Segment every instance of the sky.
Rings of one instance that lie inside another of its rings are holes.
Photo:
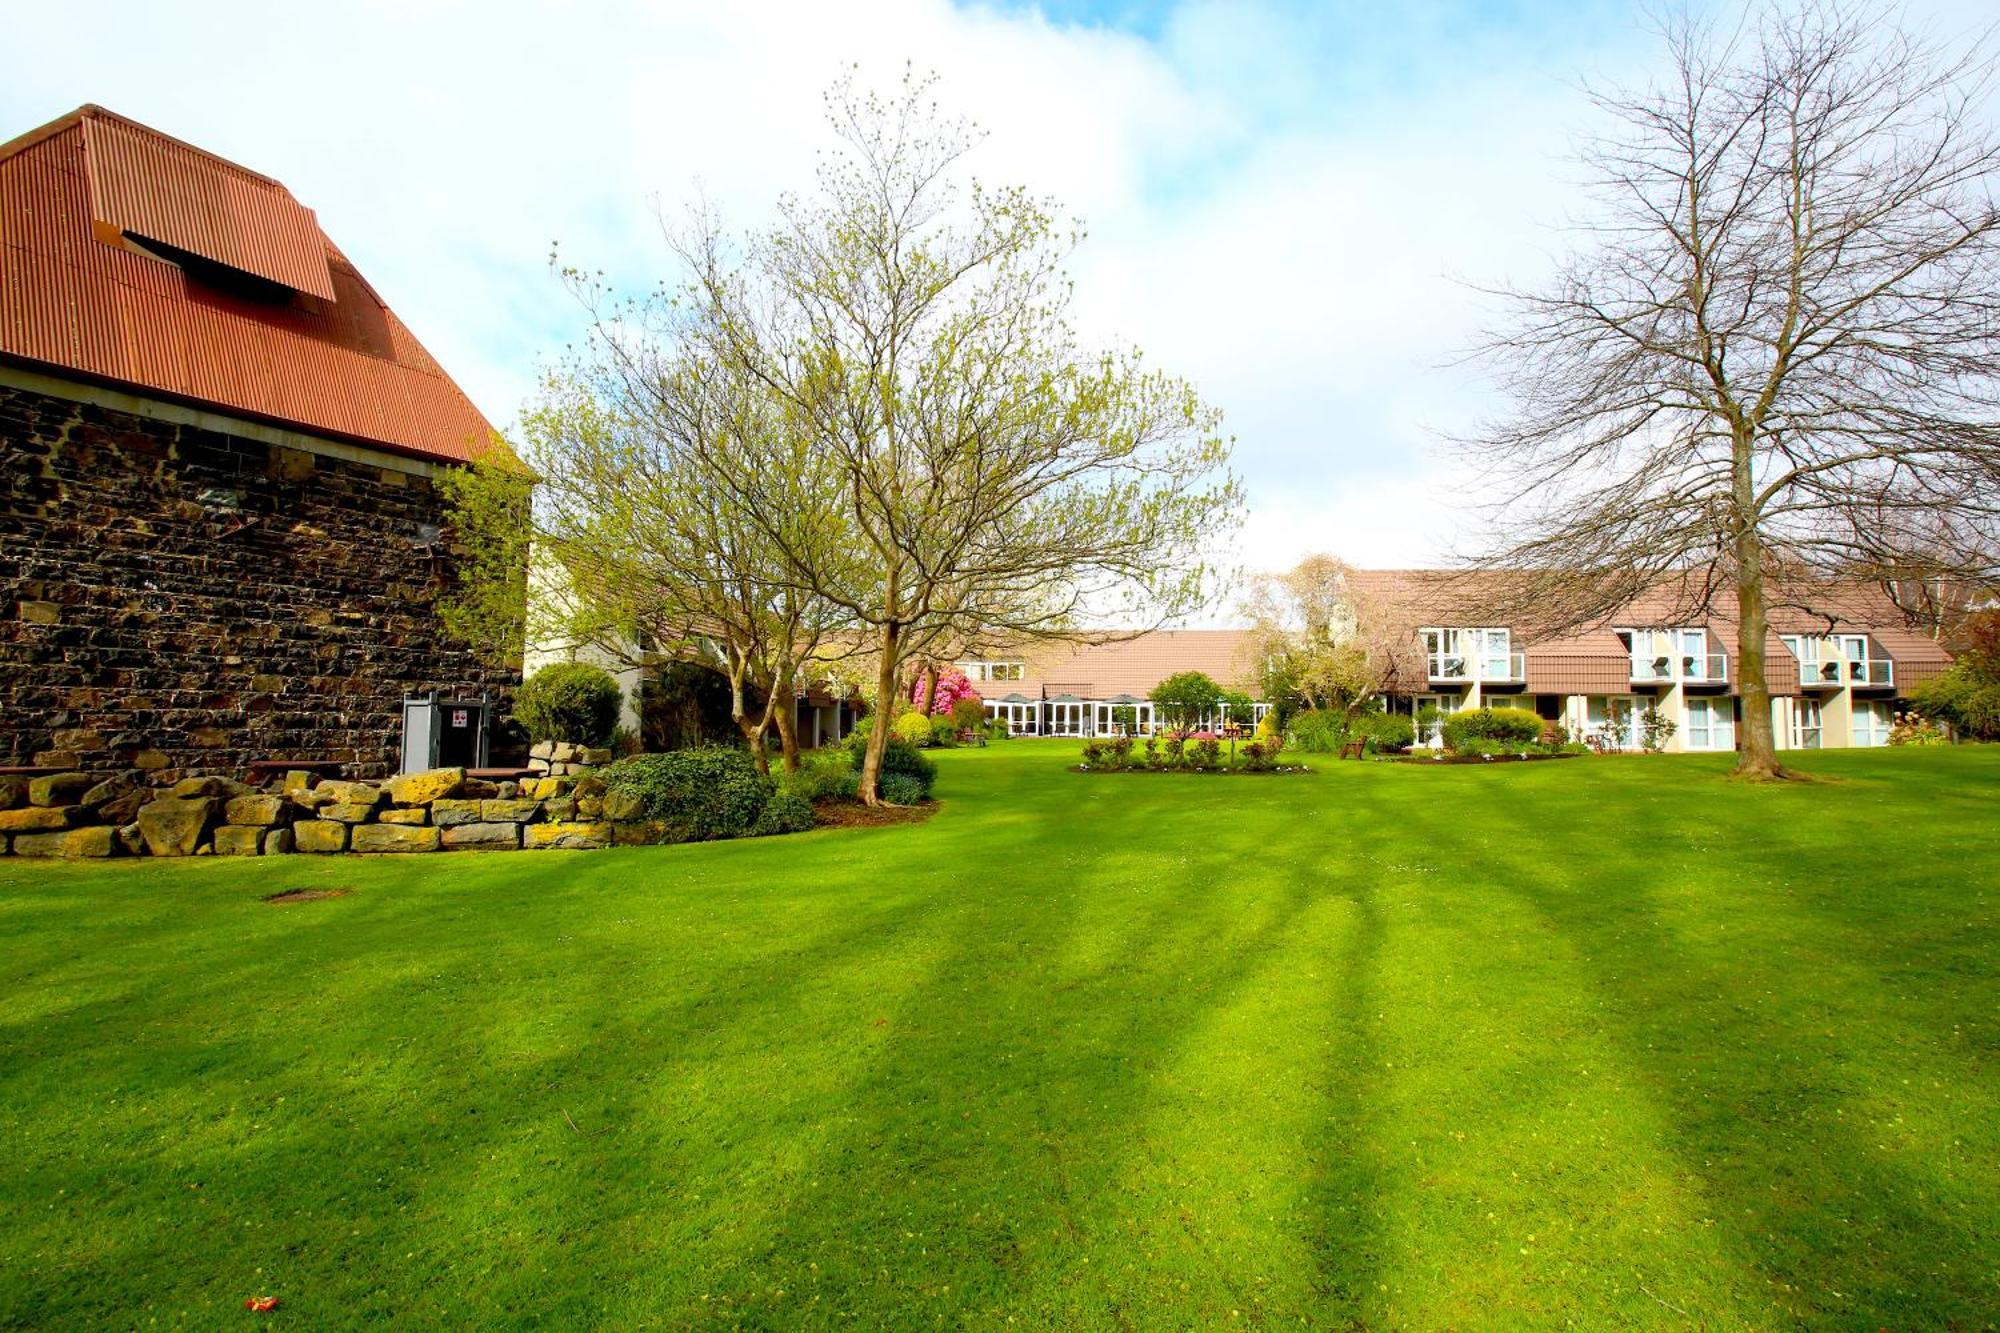
[[[1496,389],[1458,361],[1495,313],[1479,289],[1543,274],[1579,197],[1569,150],[1590,117],[1580,81],[1642,79],[1659,61],[1642,7],[1622,0],[1179,4],[886,0],[882,3],[320,4],[98,3],[8,6],[0,26],[14,55],[0,93],[0,140],[93,101],[282,180],[473,399],[503,431],[533,391],[539,368],[582,332],[582,315],[549,270],[550,251],[639,288],[674,274],[655,219],[703,195],[739,229],[763,222],[778,191],[809,188],[815,153],[830,146],[820,95],[845,66],[886,90],[911,66],[938,74],[940,102],[978,122],[987,136],[969,164],[978,176],[1052,196],[1089,228],[1074,262],[1079,327],[1095,343],[1143,347],[1149,363],[1189,378],[1225,415],[1251,511],[1237,553],[1248,567],[1278,569],[1321,550],[1372,567],[1428,563],[1479,542],[1471,506],[1482,486],[1440,440],[1497,407]],[[1914,22],[1965,33],[1981,15],[1975,0],[1931,0],[1906,6]]]

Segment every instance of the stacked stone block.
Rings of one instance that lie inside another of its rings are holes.
[[[390,854],[554,848],[585,849],[659,842],[658,829],[643,821],[635,799],[608,791],[602,778],[590,771],[498,782],[474,779],[455,767],[374,782],[323,780],[308,772],[288,772],[261,791],[223,777],[187,777],[163,792],[142,787],[131,776],[69,773],[26,778],[0,776],[0,852],[32,857],[95,858],[125,855],[175,856],[311,854]]]

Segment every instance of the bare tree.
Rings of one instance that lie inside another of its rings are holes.
[[[1744,722],[1739,774],[1779,777],[1765,665],[1772,565],[1779,556],[1811,571],[1893,570],[1902,563],[1912,519],[1929,514],[1989,533],[2000,507],[2000,216],[1993,198],[2000,148],[1989,120],[1992,62],[1980,46],[1956,53],[1869,10],[1807,0],[1759,9],[1734,31],[1679,17],[1662,25],[1671,73],[1651,87],[1591,90],[1611,129],[1587,141],[1580,155],[1595,201],[1578,245],[1544,287],[1505,292],[1514,316],[1482,349],[1512,397],[1512,411],[1465,442],[1476,458],[1533,481],[1508,493],[1490,563],[1522,571],[1514,611],[1543,630],[1600,623],[1623,601],[1664,590],[1690,618],[1734,601]],[[1988,575],[1992,545],[1979,544],[1926,576]]]
[[[770,488],[775,473],[743,466],[717,438],[699,459],[702,477],[787,553],[791,579],[865,628],[876,673],[876,710],[861,773],[860,795],[871,803],[906,665],[956,651],[964,642],[1072,637],[1084,618],[1156,624],[1199,608],[1215,593],[1207,557],[1240,521],[1240,495],[1216,414],[1184,382],[1143,367],[1139,355],[1086,352],[1068,322],[1070,288],[1061,265],[1075,237],[1059,235],[1046,205],[1020,190],[954,184],[976,136],[966,125],[938,117],[925,79],[910,79],[887,100],[838,83],[828,98],[830,120],[845,149],[822,163],[816,196],[781,199],[779,224],[751,240],[740,263],[708,219],[676,243],[695,278],[688,299],[707,355],[765,386],[791,434],[836,472],[847,545],[799,543],[791,498]]]
[[[1362,709],[1393,680],[1398,664],[1398,647],[1414,644],[1414,629],[1403,625],[1359,585],[1350,566],[1331,556],[1315,553],[1289,571],[1254,578],[1240,606],[1250,625],[1243,666],[1262,679],[1266,700],[1293,697],[1309,708],[1353,712]]]

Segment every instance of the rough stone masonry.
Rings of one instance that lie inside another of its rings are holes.
[[[161,783],[188,772],[240,772],[254,759],[338,760],[356,778],[394,771],[405,694],[490,690],[500,698],[518,683],[518,672],[495,671],[445,635],[434,608],[452,576],[441,496],[421,469],[372,465],[354,448],[343,457],[0,384],[0,763],[79,770],[143,770]]]

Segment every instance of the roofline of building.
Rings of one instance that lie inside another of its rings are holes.
[[[0,351],[0,372],[15,369],[26,382],[16,386],[44,392],[55,386],[33,383],[37,379],[134,400],[122,404],[74,394],[57,395],[110,408],[251,438],[267,438],[255,432],[276,432],[383,456],[402,464],[413,463],[425,465],[422,469],[402,466],[395,469],[428,476],[438,469],[467,466],[497,450],[519,462],[504,438],[494,434],[488,451],[475,458],[450,459],[428,452],[293,420],[217,404],[209,400],[172,393],[129,381],[92,374]],[[147,403],[170,409],[172,414],[145,411]],[[18,377],[0,373],[0,384]]]
[[[8,158],[81,122],[87,117],[108,119],[138,129],[234,171],[282,191],[289,197],[296,198],[283,182],[225,157],[96,103],[86,103],[44,124],[0,144],[0,159]]]

